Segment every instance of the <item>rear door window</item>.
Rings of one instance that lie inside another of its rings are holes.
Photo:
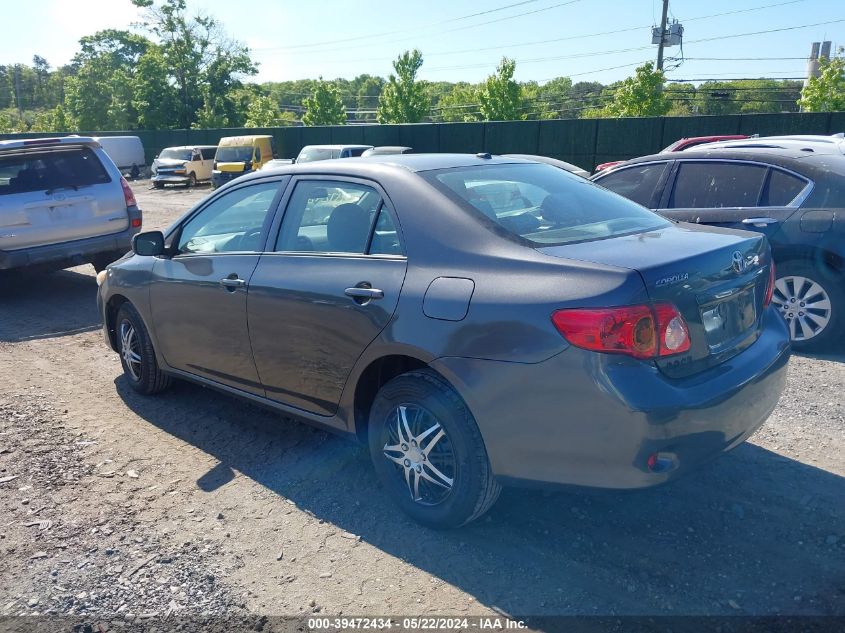
[[[700,162],[681,162],[678,171],[668,205],[669,209],[700,208],[754,207],[758,205],[768,167],[760,165],[714,161]]]
[[[787,206],[802,192],[807,185],[807,182],[801,178],[778,169],[773,168],[770,173],[766,188],[761,202],[761,206]]]
[[[286,208],[275,250],[285,252],[366,253],[375,216],[382,206],[382,196],[372,187],[354,182],[321,180],[317,181],[302,181],[297,184]],[[391,226],[383,225],[384,240],[382,248],[389,249]]]
[[[494,222],[494,226],[537,246],[548,246],[600,239],[654,230],[669,225],[666,220],[637,204],[575,175],[545,164],[501,164],[497,165],[481,165],[424,172],[423,176],[460,206],[478,217]]]
[[[615,171],[596,181],[600,185],[633,201],[646,207],[655,207],[654,198],[662,177],[669,163],[652,163],[650,164],[636,165]]]
[[[39,150],[23,153],[12,153],[0,156],[0,195],[69,188],[76,189],[81,187],[111,182],[111,179],[96,154],[89,147],[63,147]]]

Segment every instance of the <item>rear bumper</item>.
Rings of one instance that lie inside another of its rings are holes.
[[[142,216],[140,209],[129,209],[129,220],[130,228],[118,233],[72,241],[11,251],[0,251],[0,270],[5,270],[46,265],[46,266],[63,268],[88,263],[96,256],[102,253],[125,252],[130,250],[132,237],[141,230],[140,226],[136,228],[131,227],[133,220],[141,220]]]
[[[471,409],[484,439],[494,473],[503,481],[571,485],[618,489],[642,488],[663,483],[686,473],[744,441],[770,416],[784,387],[790,347],[787,329],[780,316],[769,308],[760,338],[744,352],[715,367],[683,380],[665,377],[654,365],[622,357],[589,352],[572,347],[547,361],[533,365],[458,358],[442,358],[431,364],[455,385]],[[647,466],[648,456],[658,453],[665,468],[658,473]]]

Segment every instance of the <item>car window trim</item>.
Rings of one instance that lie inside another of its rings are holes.
[[[164,242],[170,242],[170,248],[174,248],[179,242],[184,226],[222,196],[244,188],[270,182],[278,182],[280,186],[271,203],[262,226],[262,249],[255,251],[234,251],[222,253],[183,253],[175,252],[170,259],[179,259],[193,257],[215,257],[220,256],[254,254],[259,255],[265,252],[268,246],[269,231],[281,201],[289,184],[290,176],[283,175],[253,179],[237,185],[220,191],[215,195],[210,196],[199,206],[180,219],[176,225],[167,231]]]
[[[402,230],[395,207],[383,187],[377,181],[366,178],[344,175],[318,174],[297,174],[290,178],[278,207],[267,237],[264,254],[269,255],[295,255],[341,257],[362,257],[382,259],[407,259],[407,251]],[[274,250],[287,209],[297,184],[303,181],[319,181],[346,182],[370,187],[378,193],[381,199],[380,203],[374,215],[368,238],[366,249],[369,250],[380,210],[386,209],[397,230],[397,235],[403,254],[397,255],[363,253],[359,254],[339,253],[312,251],[278,251]]]
[[[815,185],[814,181],[803,175],[785,167],[757,160],[744,159],[716,158],[710,159],[699,157],[693,158],[675,158],[671,176],[671,181],[667,183],[663,196],[661,197],[659,210],[665,211],[693,209],[689,207],[670,208],[668,205],[677,183],[677,177],[682,163],[720,163],[745,164],[763,167],[767,169],[757,196],[757,203],[753,206],[738,207],[734,206],[722,207],[693,207],[697,209],[716,209],[739,208],[751,209],[758,208],[762,209],[771,208],[791,208],[798,209],[812,192]],[[776,169],[798,178],[806,183],[804,188],[788,205],[776,205],[760,206],[760,201],[773,169]]]

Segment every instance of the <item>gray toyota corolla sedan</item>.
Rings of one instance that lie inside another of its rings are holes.
[[[760,234],[674,223],[583,179],[547,165],[491,156],[418,154],[293,165],[236,179],[201,202],[166,231],[138,234],[133,252],[101,273],[98,299],[108,344],[119,353],[128,384],[145,395],[160,392],[175,378],[190,379],[366,442],[385,490],[402,509],[425,525],[459,526],[480,516],[495,502],[502,483],[572,484],[600,488],[641,488],[675,478],[747,439],[771,413],[784,385],[789,349],[788,331],[772,306],[773,270],[766,238]]]

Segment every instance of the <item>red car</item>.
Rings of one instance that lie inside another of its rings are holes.
[[[749,138],[747,135],[714,135],[708,136],[682,138],[663,149],[660,153],[676,152],[685,150],[691,147],[707,143],[730,140],[737,140]],[[608,169],[627,161],[611,161],[597,165],[594,174]]]

